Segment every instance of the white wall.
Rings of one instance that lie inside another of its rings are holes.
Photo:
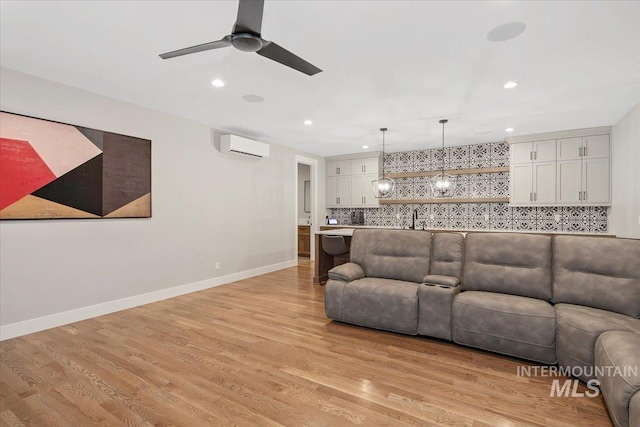
[[[272,143],[270,157],[262,159],[220,153],[216,147],[220,136],[205,125],[5,69],[1,69],[0,106],[2,110],[144,138],[152,139],[152,219],[0,221],[0,325],[4,338],[54,324],[101,313],[87,308],[95,305],[110,308],[132,306],[131,301],[144,302],[222,283],[239,277],[237,273],[256,273],[295,264],[297,212],[295,208],[296,153],[318,158]],[[324,186],[319,195],[318,216],[324,213]],[[324,181],[324,161],[319,161],[320,181]],[[198,284],[176,291],[174,286]],[[71,311],[74,315],[60,317],[60,313]],[[214,270],[215,261],[220,262],[220,270]],[[120,305],[108,303],[125,298]],[[150,297],[130,298],[149,293]]]
[[[620,237],[640,238],[640,104],[638,104],[613,126],[612,133],[612,204],[610,216],[610,231]]]

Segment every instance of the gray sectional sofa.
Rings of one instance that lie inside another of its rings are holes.
[[[585,381],[598,380],[612,419],[616,426],[640,427],[640,265],[640,240],[602,237],[511,233],[458,233],[399,230],[359,229],[354,232],[351,243],[351,262],[331,269],[325,289],[325,308],[327,317],[335,320],[388,331],[446,339],[461,344],[560,367]]]

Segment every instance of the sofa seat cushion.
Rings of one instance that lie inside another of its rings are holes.
[[[342,294],[342,312],[338,320],[368,327],[413,335],[417,334],[418,314],[418,283],[406,282],[397,280],[366,277],[346,284]]]
[[[467,291],[456,295],[453,304],[453,317],[452,336],[454,342],[531,360],[547,363],[555,363],[555,331],[556,325],[555,312],[550,304],[541,300],[519,296],[477,291]]]
[[[595,344],[595,372],[615,426],[629,426],[630,399],[640,390],[640,376],[638,372],[640,364],[640,334],[620,331],[609,331],[600,335]]]
[[[601,333],[609,331],[632,331],[640,334],[640,320],[629,316],[589,307],[567,304],[556,304],[555,308],[557,315],[557,359],[560,366],[571,368],[574,375],[585,381],[595,378],[593,370],[594,358],[594,348],[596,340]]]

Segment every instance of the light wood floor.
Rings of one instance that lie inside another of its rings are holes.
[[[427,338],[398,335],[329,321],[323,311],[323,287],[312,285],[312,263],[285,270],[11,340],[0,343],[0,422],[2,426],[34,425],[39,426],[141,425],[172,426],[264,425],[315,426],[366,425],[371,426],[430,425],[509,426],[514,425],[579,426],[611,426],[602,398],[549,398],[552,379],[516,377],[517,366],[528,366],[527,362]],[[581,384],[579,391],[590,391]]]

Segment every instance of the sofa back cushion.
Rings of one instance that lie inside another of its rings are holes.
[[[552,241],[551,236],[514,233],[468,233],[465,240],[465,253],[462,290],[470,290],[494,292],[517,295],[550,301],[552,296]]]
[[[555,236],[554,241],[554,268],[553,301],[557,303],[569,303],[602,309],[628,315],[634,317],[640,317],[640,240],[583,236]]]
[[[373,277],[402,280],[421,283],[423,277],[429,274],[432,236],[430,232],[407,230],[357,229],[353,235],[351,243],[351,262],[361,265],[367,277]]]
[[[462,267],[464,247],[464,236],[458,233],[438,232],[433,234],[432,243],[432,253],[430,274],[434,275],[449,276],[459,278],[462,276]]]

